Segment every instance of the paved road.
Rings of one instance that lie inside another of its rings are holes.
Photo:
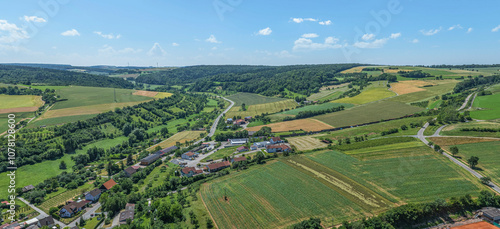
[[[232,101],[224,97],[219,97],[231,103],[230,104],[217,118],[216,118],[211,127],[209,132],[208,137],[212,137],[215,134],[219,121],[225,113],[226,113],[233,107],[235,103]],[[192,144],[196,145],[204,141],[204,139],[201,139]]]
[[[20,197],[17,198],[20,200],[36,211],[40,214],[37,218],[44,218],[48,216],[50,216],[49,215],[26,200]],[[67,225],[55,219],[54,218],[54,222],[59,225],[63,228],[67,226]]]
[[[477,97],[477,93],[475,93],[473,98],[472,99],[472,100],[468,109],[469,110],[471,110],[475,99]]]
[[[465,100],[461,107],[456,110],[461,110],[465,108],[469,100],[475,93],[472,93],[468,95]]]
[[[443,129],[448,125],[444,125],[440,127],[439,127],[431,137],[439,137],[440,135],[440,133],[442,130]]]
[[[76,222],[80,223],[80,219],[82,216],[84,220],[87,220],[91,218],[91,216],[90,215],[95,213],[95,212],[101,205],[98,201],[94,206],[90,208],[86,208],[86,212],[80,217],[79,217],[73,221],[68,225],[70,228],[76,226]]]
[[[483,176],[471,168],[454,157],[450,155],[445,151],[444,150],[442,154],[448,158],[453,162],[459,166],[463,168],[473,175],[479,179],[483,177]],[[426,123],[418,132],[417,138],[418,138],[424,143],[427,145],[429,143],[424,135],[425,128],[426,129],[429,125],[429,123]],[[495,191],[500,194],[500,188],[496,185],[494,183],[490,182],[489,186]],[[437,130],[435,134],[439,134],[439,129]],[[429,147],[434,148],[434,145]]]

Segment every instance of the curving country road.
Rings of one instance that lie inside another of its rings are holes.
[[[473,95],[477,93],[472,93],[468,95],[465,100],[461,107],[456,110],[461,110],[465,108],[468,102]]]
[[[215,120],[210,129],[210,131],[208,135],[208,137],[212,137],[214,135],[218,125],[219,121],[225,113],[226,113],[233,107],[235,103],[232,101],[224,97],[219,97],[221,98],[229,102],[230,102],[230,104]],[[198,144],[204,141],[205,140],[204,138],[199,140],[192,144]]]
[[[442,154],[448,158],[453,162],[466,170],[474,176],[478,178],[482,178],[483,176],[465,164],[458,160],[454,157],[450,155],[445,151],[444,150]],[[428,145],[429,141],[427,141],[425,135],[424,137],[424,132],[425,130],[429,125],[428,121],[418,132],[417,137],[419,139],[424,143]],[[500,193],[500,187],[499,187],[495,184],[491,182],[490,181],[489,185],[492,189],[498,193]],[[433,136],[435,135],[439,136],[439,132],[446,126],[441,126],[436,132]],[[428,146],[434,149],[434,145],[430,146]]]

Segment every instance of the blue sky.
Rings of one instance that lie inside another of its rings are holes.
[[[156,66],[178,66],[208,64],[253,64],[274,65],[340,63],[352,62],[378,64],[428,65],[433,64],[500,63],[500,18],[496,16],[500,7],[500,1],[444,0],[440,1],[420,0],[377,0],[371,1],[349,0],[282,1],[242,0],[207,0],[203,1],[167,0],[122,1],[114,0],[40,0],[10,1],[2,0],[0,10],[0,63],[51,63],[81,65]]]

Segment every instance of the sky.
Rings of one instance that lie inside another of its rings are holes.
[[[14,1],[0,0],[0,63],[33,63],[68,64],[80,66],[100,65],[131,66],[177,66],[230,64],[275,65],[349,63],[405,65],[460,64],[487,64],[500,63],[500,19],[497,15],[500,8],[500,1],[492,0],[477,1],[467,0],[374,0],[370,1],[352,0],[316,0],[312,1],[282,0],[265,1],[261,0],[150,0],[134,1],[112,0],[32,0]]]

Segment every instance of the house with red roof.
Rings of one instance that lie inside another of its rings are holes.
[[[206,170],[209,172],[215,172],[221,170],[225,168],[230,167],[230,162],[228,161],[223,161],[221,162],[215,163],[206,165]]]
[[[203,171],[201,170],[199,170],[194,167],[186,167],[180,170],[181,174],[181,176],[190,177],[192,177],[203,173]]]
[[[249,149],[249,148],[245,146],[241,146],[237,148],[237,151],[241,153],[242,152],[248,151]]]
[[[270,143],[273,144],[283,143],[285,142],[281,139],[279,138],[281,137],[273,137],[270,139]]]
[[[248,159],[246,157],[242,156],[240,157],[232,158],[231,160],[231,164],[232,163],[238,162],[245,161]]]
[[[269,153],[286,152],[287,152],[291,151],[291,147],[285,144],[277,144],[273,145],[267,145],[266,147],[266,151]]]
[[[107,182],[103,183],[99,189],[101,189],[103,191],[107,191],[111,189],[111,188],[117,184],[113,179],[108,180]]]

